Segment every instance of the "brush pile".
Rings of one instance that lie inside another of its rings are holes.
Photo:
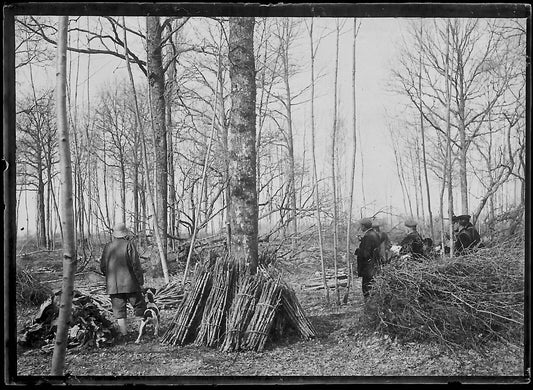
[[[178,307],[180,303],[184,296],[184,290],[181,281],[176,279],[177,280],[172,280],[167,284],[156,291],[154,298],[156,305],[161,309],[174,308]]]
[[[182,345],[192,342],[198,346],[218,347],[221,351],[232,351],[245,350],[262,351],[267,343],[274,335],[274,324],[282,324],[298,331],[299,335],[306,339],[315,337],[315,331],[305,315],[292,289],[281,280],[281,275],[272,269],[259,268],[255,275],[239,275],[238,268],[232,260],[226,255],[200,263],[196,268],[190,290],[186,294],[162,340],[165,343],[172,345]]]
[[[90,296],[74,289],[71,325],[69,330],[67,347],[83,349],[103,346],[113,344],[116,333],[111,317],[112,313],[102,303]],[[39,348],[46,352],[53,350],[57,327],[57,321],[61,296],[61,291],[49,296],[47,300],[41,305],[35,317],[26,323],[19,333],[18,344],[28,348]]]
[[[505,340],[510,343],[519,345],[523,342],[524,324],[524,237],[509,240],[498,245],[482,249],[470,254],[453,258],[438,259],[433,262],[417,262],[399,259],[394,260],[382,269],[376,280],[370,296],[366,303],[366,320],[369,325],[380,328],[392,336],[396,336],[408,341],[433,340],[442,342],[449,346],[459,346],[474,347],[491,340]]]
[[[24,268],[17,267],[16,272],[16,303],[24,305],[40,305],[49,297],[52,292],[50,288],[41,282],[34,274],[33,270]]]

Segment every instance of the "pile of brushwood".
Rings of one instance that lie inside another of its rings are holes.
[[[67,347],[81,349],[104,346],[113,344],[117,332],[110,317],[111,313],[106,303],[101,301],[94,297],[82,293],[74,289],[72,307],[72,318],[69,330]],[[33,349],[38,348],[46,352],[53,350],[57,327],[61,294],[61,290],[49,296],[40,307],[36,315],[23,326],[18,335],[18,344],[24,347]]]
[[[366,323],[374,328],[376,327],[390,335],[406,341],[416,341],[431,340],[439,341],[450,347],[478,347],[491,340],[504,340],[515,345],[522,345],[524,329],[524,263],[525,253],[524,236],[511,238],[494,246],[481,249],[469,254],[457,257],[423,261],[415,261],[396,259],[382,269],[376,280],[370,296],[365,304]]]
[[[39,305],[45,301],[49,297],[52,292],[52,290],[42,282],[39,278],[34,275],[33,270],[22,267],[17,267],[16,272],[16,303],[23,305]]]
[[[262,351],[268,341],[290,331],[295,331],[304,339],[315,338],[315,330],[305,315],[292,288],[282,280],[281,273],[273,268],[260,267],[255,275],[242,274],[233,260],[226,253],[198,263],[190,287],[175,314],[170,326],[164,335],[162,341],[171,345],[183,345],[191,342],[198,346],[216,347],[223,351],[232,351],[245,350]]]

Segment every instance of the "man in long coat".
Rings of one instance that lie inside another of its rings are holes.
[[[458,216],[454,216],[452,219],[456,233],[456,239],[454,245],[454,249],[457,254],[462,254],[469,250],[476,248],[481,246],[481,239],[479,233],[470,221],[470,215],[462,215]]]
[[[380,237],[381,242],[379,247],[379,251],[382,263],[387,263],[389,258],[389,250],[391,246],[389,237],[388,236],[386,232],[381,231],[381,225],[379,221],[375,219],[372,223],[372,228],[377,232]]]
[[[401,248],[400,253],[401,255],[410,254],[415,258],[423,256],[424,252],[424,245],[423,240],[417,230],[417,222],[413,220],[408,220],[404,223],[408,230],[408,234],[402,241],[400,244]]]
[[[128,300],[133,307],[135,316],[142,317],[146,308],[146,304],[142,292],[142,287],[144,283],[143,271],[141,267],[138,251],[133,241],[129,240],[130,233],[124,224],[118,224],[114,227],[113,234],[113,240],[105,245],[100,261],[100,269],[106,278],[106,282],[107,294],[110,295],[113,313],[118,323],[120,331],[123,336],[127,335],[127,327],[126,320],[127,316],[126,305]]]
[[[362,278],[362,290],[364,298],[368,297],[374,277],[379,268],[380,256],[379,249],[381,241],[381,237],[372,227],[372,222],[369,218],[365,218],[360,221],[361,230],[364,232],[359,246],[355,253],[357,256],[357,266],[358,276]]]

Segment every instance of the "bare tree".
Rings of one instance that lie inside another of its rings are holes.
[[[336,290],[337,304],[340,304],[340,294],[337,276],[337,251],[338,243],[337,239],[338,229],[337,222],[338,224],[337,205],[337,181],[335,161],[336,160],[335,152],[336,148],[338,119],[337,104],[338,80],[339,46],[339,39],[341,26],[338,19],[336,19],[336,47],[335,64],[334,87],[333,123],[332,132],[331,160],[332,180],[333,208],[333,257],[335,276],[335,286]]]
[[[320,43],[320,39],[315,47],[313,36],[314,19],[312,17],[308,27],[310,42],[311,77],[311,140],[312,156],[313,178],[313,191],[315,198],[315,212],[317,223],[322,274],[322,278],[326,300],[329,305],[330,300],[329,295],[329,290],[326,279],[326,268],[325,264],[323,240],[322,232],[321,213],[317,167],[316,158],[315,117],[314,110],[315,88],[315,70],[314,72],[316,54]]]
[[[58,46],[57,79],[56,93],[57,97],[57,120],[59,132],[59,144],[62,182],[62,208],[64,229],[63,250],[63,278],[55,345],[52,360],[52,375],[63,375],[66,348],[70,319],[72,315],[72,304],[74,280],[77,264],[73,202],[71,156],[70,151],[66,101],[66,65],[68,16],[60,17]]]
[[[346,298],[347,299],[350,289],[353,274],[352,267],[352,256],[350,247],[351,239],[351,233],[352,217],[354,197],[354,190],[356,166],[357,138],[357,120],[356,77],[356,50],[357,36],[362,22],[357,23],[357,18],[354,18],[353,23],[353,32],[352,85],[353,111],[353,135],[352,133],[353,145],[352,159],[350,165],[351,169],[349,190],[348,217],[346,233],[347,234],[346,243],[346,264],[348,275]]]

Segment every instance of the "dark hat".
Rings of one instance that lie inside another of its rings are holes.
[[[126,228],[126,225],[122,223],[119,223],[115,225],[113,229],[113,236],[116,238],[121,238],[130,235],[130,231]]]
[[[453,216],[452,218],[452,222],[469,222],[469,221],[471,217],[470,215],[461,215],[457,216]]]
[[[415,227],[417,226],[417,222],[411,219],[407,220],[406,220],[404,224],[405,224],[406,227]]]
[[[364,218],[359,221],[359,222],[362,227],[368,229],[372,227],[372,220],[369,218]]]

